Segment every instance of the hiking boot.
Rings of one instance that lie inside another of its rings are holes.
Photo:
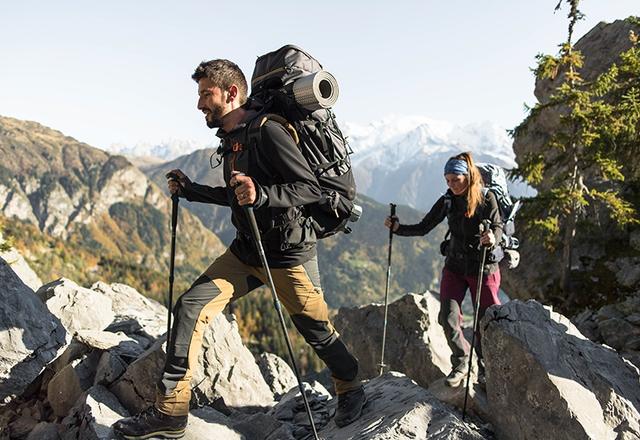
[[[445,380],[446,385],[450,387],[458,387],[463,381],[467,377],[468,371],[468,365],[466,362],[460,364],[451,371]]]
[[[338,395],[338,404],[334,420],[335,424],[339,427],[343,427],[348,425],[358,419],[362,413],[362,409],[366,402],[366,397],[363,386],[360,387],[342,394]]]
[[[160,438],[177,439],[184,436],[187,423],[188,416],[170,416],[158,411],[153,405],[142,412],[134,416],[122,419],[113,424],[113,431],[122,438],[129,440],[140,440],[154,438]]]

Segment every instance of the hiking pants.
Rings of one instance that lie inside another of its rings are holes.
[[[454,369],[463,363],[468,362],[470,344],[465,339],[462,329],[462,314],[461,307],[467,288],[471,291],[472,303],[475,304],[478,279],[477,276],[467,276],[453,272],[444,267],[440,287],[440,295],[441,307],[438,319],[444,330],[448,344],[452,351],[451,362]],[[486,310],[489,306],[500,303],[498,295],[501,278],[500,270],[484,275],[482,280],[478,321],[483,317]],[[476,336],[476,347],[478,358],[482,358],[480,338]]]
[[[230,302],[238,299],[258,287],[268,282],[263,269],[244,264],[228,249],[224,254],[215,260],[212,264],[177,301],[174,313],[175,322],[172,330],[171,345],[167,347],[167,359],[158,387],[156,408],[167,415],[188,415],[191,392],[190,381],[201,350],[203,334],[209,322]],[[271,272],[279,299],[289,313],[296,328],[331,371],[337,395],[361,386],[360,381],[356,379],[358,371],[358,360],[350,353],[329,321],[327,304],[323,299],[316,256],[302,265],[290,268],[272,268]]]

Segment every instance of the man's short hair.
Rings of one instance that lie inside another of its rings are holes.
[[[237,86],[239,94],[239,101],[241,105],[245,103],[247,99],[247,94],[248,88],[246,79],[240,68],[234,63],[225,59],[218,59],[200,62],[193,74],[192,79],[197,82],[201,79],[205,77],[212,81],[213,85],[223,90],[228,90],[234,84]]]

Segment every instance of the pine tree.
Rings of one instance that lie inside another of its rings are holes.
[[[567,305],[574,301],[576,292],[572,291],[570,279],[573,243],[579,224],[583,222],[597,226],[597,216],[589,215],[604,207],[615,224],[619,227],[639,222],[636,209],[623,192],[625,179],[631,173],[625,167],[632,155],[637,153],[639,142],[640,100],[640,48],[637,35],[630,31],[631,48],[620,55],[618,62],[613,64],[593,81],[585,81],[579,72],[585,62],[583,55],[573,47],[572,38],[575,24],[585,16],[578,8],[579,0],[561,0],[555,8],[560,9],[564,1],[569,5],[568,39],[562,44],[558,55],[537,55],[538,64],[534,72],[538,80],[557,79],[561,81],[549,101],[532,107],[525,121],[512,132],[515,137],[521,134],[545,111],[552,108],[560,115],[558,124],[539,153],[527,155],[513,174],[536,187],[545,182],[537,196],[530,200],[526,228],[533,238],[539,238],[548,250],[555,251],[560,244],[562,251],[562,268],[560,288]],[[636,24],[640,23],[637,18],[627,19]]]

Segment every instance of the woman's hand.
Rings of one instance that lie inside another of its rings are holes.
[[[491,230],[490,229],[481,234],[480,239],[480,244],[487,247],[491,247],[495,245],[496,241],[495,236]]]
[[[396,216],[389,216],[385,219],[384,224],[385,226],[395,232],[398,230],[400,224],[399,223],[399,218]]]

